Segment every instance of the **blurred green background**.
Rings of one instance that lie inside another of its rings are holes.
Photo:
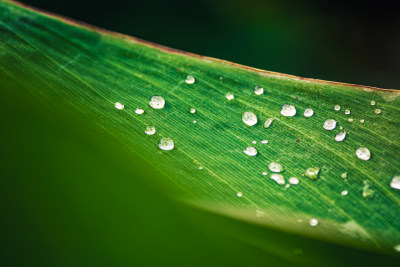
[[[195,1],[173,0],[115,0],[111,1],[67,0],[22,0],[26,3],[98,26],[182,50],[227,60],[258,68],[307,77],[396,89],[400,89],[400,17],[394,1],[379,1],[311,0],[307,1],[285,0],[207,0]]]

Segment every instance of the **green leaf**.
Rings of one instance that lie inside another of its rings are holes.
[[[63,125],[63,120],[72,121],[69,125],[86,129],[80,144],[95,142],[93,147],[116,146],[124,168],[131,163],[139,174],[136,178],[185,205],[185,210],[209,228],[213,228],[270,254],[286,263],[304,265],[372,263],[371,257],[386,264],[395,263],[395,246],[400,243],[400,190],[391,187],[392,178],[400,173],[400,91],[308,79],[255,69],[219,60],[181,52],[133,38],[78,24],[68,20],[33,10],[15,3],[0,1],[1,58],[0,71],[3,102],[7,102],[9,109],[24,110],[20,117],[30,112],[14,100],[18,99],[29,106],[33,100],[38,109],[48,110],[57,114],[39,116],[56,116],[61,121],[53,120],[43,129],[51,131],[50,125]],[[153,108],[150,102],[153,96],[161,96],[166,102],[164,108]],[[343,262],[335,257],[346,253],[356,256]],[[271,163],[279,163],[284,170],[275,173]],[[340,132],[346,133],[344,141],[336,141],[335,136]],[[149,135],[145,133],[148,126],[154,126],[156,133]],[[28,140],[31,134],[28,129],[19,138]],[[310,116],[302,115],[308,107],[315,112]],[[9,110],[8,118],[20,118]],[[91,172],[87,172],[87,179],[94,182]],[[100,136],[98,141],[89,141],[92,136]],[[34,150],[28,146],[26,151],[18,151],[23,154]],[[160,150],[160,140],[163,144],[168,150]],[[366,151],[359,148],[367,148],[371,154],[369,159]],[[44,170],[48,167],[48,162],[40,166]],[[338,244],[357,248],[348,248],[331,244]],[[173,201],[169,206],[180,205]],[[380,255],[368,251],[384,253]]]

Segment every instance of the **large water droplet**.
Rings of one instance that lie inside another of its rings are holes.
[[[309,222],[310,226],[314,227],[318,225],[319,223],[318,219],[314,218],[311,218]]]
[[[161,138],[161,139],[159,143],[159,148],[163,150],[172,150],[174,147],[174,142],[171,138],[165,137]]]
[[[356,150],[356,156],[360,159],[366,161],[370,159],[371,155],[371,154],[368,148],[362,147],[361,147]]]
[[[344,131],[342,132],[338,132],[335,136],[335,141],[340,142],[344,140],[346,136],[346,132]]]
[[[371,199],[375,194],[375,190],[371,189],[370,182],[366,180],[364,181],[364,185],[362,193],[362,197],[365,199]]]
[[[375,109],[374,112],[374,114],[378,115],[382,113],[382,110],[378,108],[379,109]]]
[[[250,126],[252,126],[256,124],[257,124],[258,120],[256,115],[254,113],[250,112],[246,112],[242,115],[242,119],[244,123]]]
[[[185,82],[188,84],[191,84],[195,83],[195,79],[192,75],[188,75],[186,78]]]
[[[234,98],[234,94],[230,93],[228,93],[227,92],[226,97],[228,100],[233,100]]]
[[[149,104],[152,108],[157,109],[162,109],[164,107],[165,103],[165,101],[163,97],[159,96],[153,96],[150,101]]]
[[[246,147],[244,151],[243,151],[246,155],[251,156],[256,156],[258,153],[257,149],[254,147]]]
[[[296,109],[293,105],[289,104],[284,104],[281,108],[281,112],[280,110],[281,115],[288,117],[292,117],[292,116],[296,115]]]
[[[400,176],[394,176],[391,181],[391,185],[390,183],[391,188],[400,190]]]
[[[349,109],[346,109],[345,111],[345,115],[350,115],[351,113]]]
[[[115,108],[120,110],[124,109],[124,105],[119,102],[116,102],[115,104]]]
[[[137,108],[135,111],[136,114],[140,114],[139,115],[144,113],[144,110],[141,108]]]
[[[283,171],[284,168],[283,167],[280,163],[277,163],[273,162],[268,165],[270,166],[268,166],[270,171],[274,172],[278,172],[278,173]]]
[[[310,117],[313,116],[314,112],[313,109],[309,108],[306,108],[304,112],[304,116],[306,117]]]
[[[269,118],[265,121],[264,126],[265,130],[267,128],[269,128],[272,123],[274,119],[273,118]]]
[[[289,178],[289,183],[293,185],[295,185],[299,184],[299,179],[296,177],[293,177]]]
[[[320,168],[318,167],[311,167],[307,169],[305,173],[305,176],[313,180],[319,179],[318,178],[320,170]]]
[[[272,174],[271,177],[271,179],[275,181],[276,182],[281,185],[285,184],[285,181],[283,175],[279,174]]]
[[[254,90],[254,92],[256,95],[260,95],[264,93],[264,91],[263,87],[259,86],[256,86]]]
[[[335,111],[339,111],[341,109],[340,105],[335,105],[334,108]]]
[[[194,114],[195,112],[196,114],[196,109],[195,108],[191,108],[190,111],[190,113]]]
[[[336,128],[337,121],[333,119],[329,119],[325,121],[323,127],[326,130],[332,130]]]
[[[148,135],[154,135],[156,131],[155,127],[153,126],[147,126],[145,130],[145,133]]]

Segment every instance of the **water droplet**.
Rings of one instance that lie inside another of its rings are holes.
[[[254,92],[256,95],[260,95],[264,93],[264,88],[260,86],[256,86],[254,90]]]
[[[342,196],[347,196],[348,195],[348,191],[347,190],[343,190],[341,193]]]
[[[274,119],[273,118],[269,118],[265,121],[264,126],[265,129],[269,128],[272,123]]]
[[[252,141],[252,144],[257,144],[257,141]]]
[[[378,115],[382,113],[382,110],[378,108],[379,109],[375,109],[374,112],[374,114]]]
[[[375,190],[371,189],[370,182],[366,180],[364,181],[364,185],[362,193],[362,197],[367,200],[372,198],[375,194]]]
[[[156,132],[156,130],[154,126],[147,126],[145,130],[145,133],[148,135],[154,135]]]
[[[202,170],[203,170],[203,167],[201,166],[197,169]]]
[[[195,83],[195,78],[193,76],[189,75],[185,78],[187,79],[184,81],[188,84],[192,84]]]
[[[152,108],[157,109],[162,109],[164,107],[165,103],[165,101],[163,97],[159,96],[153,96],[150,101],[149,104]]]
[[[347,172],[345,172],[341,174],[341,178],[343,179],[347,179],[348,175]]]
[[[305,173],[305,176],[313,180],[319,179],[318,178],[320,170],[320,168],[318,167],[311,167],[307,169]]]
[[[341,109],[340,105],[335,105],[334,108],[335,111],[339,111]]]
[[[267,140],[262,140],[261,143],[264,144],[268,144],[270,142]]]
[[[339,129],[342,130],[344,129],[343,126],[339,126]]]
[[[190,113],[194,114],[195,112],[196,114],[196,109],[195,108],[191,108],[190,111]]]
[[[398,244],[394,246],[394,250],[397,252],[400,252],[400,244]]]
[[[353,118],[349,118],[348,120],[349,122],[353,122]]]
[[[319,223],[319,221],[315,218],[311,218],[309,222],[310,226],[314,227],[318,225]]]
[[[364,123],[365,121],[366,120],[362,119],[361,118],[360,123]]]
[[[246,147],[244,151],[243,151],[246,155],[251,156],[256,156],[258,153],[257,149],[254,147]]]
[[[243,195],[243,193],[241,192],[237,192],[236,196],[237,194],[237,197],[242,197]]]
[[[263,172],[262,175],[266,176],[268,173],[267,172]]]
[[[290,179],[289,177],[289,183],[293,185],[295,185],[299,184],[299,179],[295,177],[291,177]]]
[[[165,137],[163,137],[159,142],[159,147],[160,149],[168,151],[168,150],[172,150],[174,147],[174,142],[171,138]]]
[[[196,119],[195,121],[194,119],[193,123],[197,123]]]
[[[135,111],[136,114],[140,114],[139,115],[144,113],[144,110],[141,108],[137,108]]]
[[[336,140],[334,141],[340,142],[344,140],[346,136],[346,132],[344,130],[343,132],[339,132],[336,134],[334,139]]]
[[[278,172],[282,172],[284,168],[283,167],[280,163],[277,163],[273,162],[268,165],[270,166],[268,166],[270,171],[280,173]]]
[[[326,130],[332,130],[336,128],[337,121],[333,119],[329,119],[325,121],[323,127]]]
[[[370,159],[371,155],[371,154],[368,148],[362,147],[361,147],[356,150],[356,154],[359,159],[366,161]]]
[[[228,93],[227,92],[226,97],[228,100],[233,100],[234,98],[234,94],[230,93]]]
[[[284,104],[281,108],[281,112],[280,110],[281,115],[288,117],[292,117],[292,116],[296,115],[296,109],[293,105],[289,104]]]
[[[314,112],[313,109],[309,108],[306,108],[304,112],[304,116],[306,117],[310,117],[313,116]]]
[[[351,113],[349,109],[346,109],[345,111],[345,115],[350,115],[350,113]]]
[[[400,190],[400,176],[394,176],[391,181],[391,185],[390,183],[391,188]]]
[[[120,110],[124,109],[124,104],[119,103],[121,102],[116,102],[115,104],[115,108]]]
[[[376,105],[376,101],[373,100],[369,103],[373,106]]]
[[[271,177],[271,179],[275,181],[276,182],[281,185],[285,184],[285,181],[283,175],[279,174],[272,174]]]
[[[244,123],[250,126],[252,126],[256,124],[257,124],[258,120],[256,115],[254,113],[250,112],[246,112],[242,115],[242,119]]]

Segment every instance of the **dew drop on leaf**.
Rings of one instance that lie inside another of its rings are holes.
[[[188,84],[191,84],[195,83],[195,79],[192,75],[188,75],[186,78],[185,82]]]
[[[369,103],[373,106],[376,105],[376,101],[373,100]]]
[[[148,135],[154,135],[156,132],[156,130],[154,126],[147,126],[145,130],[145,133]]]
[[[341,193],[342,196],[347,196],[348,195],[348,191],[347,190],[343,190]]]
[[[296,177],[293,177],[289,178],[289,183],[293,185],[295,185],[299,184],[299,179]]]
[[[144,113],[144,110],[141,108],[137,108],[135,111],[136,114],[140,114],[139,115]]]
[[[234,98],[234,94],[230,93],[228,93],[227,92],[226,97],[228,100],[233,100]]]
[[[366,161],[370,159],[371,155],[371,154],[368,148],[364,147],[361,147],[356,150],[356,156],[360,159]]]
[[[362,119],[361,118],[360,123],[364,123],[365,121],[366,120]]]
[[[314,112],[313,109],[309,108],[306,108],[304,112],[304,116],[306,117],[310,117],[313,116]]]
[[[396,252],[400,252],[400,244],[398,244],[393,247]]]
[[[382,110],[378,108],[379,109],[375,109],[374,112],[374,114],[378,115],[382,113]]]
[[[367,200],[372,198],[375,194],[375,190],[371,189],[370,182],[366,180],[364,182],[364,186],[362,192],[362,197]]]
[[[400,190],[400,176],[394,176],[391,181],[390,186],[391,188]]]
[[[159,96],[153,96],[150,100],[149,104],[152,108],[157,109],[162,109],[164,107],[165,103],[165,101],[163,97]]]
[[[194,114],[195,112],[196,114],[196,109],[195,108],[191,108],[190,111],[190,113]]]
[[[119,110],[120,110],[124,109],[124,105],[119,102],[116,102],[115,104],[115,108]]]
[[[341,174],[341,178],[343,179],[347,179],[348,175],[347,172],[345,172]]]
[[[254,92],[256,95],[260,95],[264,93],[264,88],[260,86],[256,86],[254,90]]]
[[[318,225],[319,223],[318,219],[314,218],[312,218],[311,220],[310,218],[309,225],[313,227],[314,227]]]
[[[336,128],[336,124],[337,124],[336,120],[332,119],[329,119],[325,121],[323,127],[326,130],[332,130]]]
[[[353,118],[349,118],[348,120],[349,122],[353,122]]]
[[[254,147],[249,146],[251,147],[246,147],[244,151],[243,151],[246,155],[251,156],[256,156],[258,153],[257,149]]]
[[[318,167],[311,167],[307,169],[305,173],[305,176],[313,180],[319,179],[318,178],[320,170],[320,168]]]
[[[268,144],[269,141],[267,140],[262,140],[261,143],[264,144]]]
[[[344,140],[346,136],[346,132],[344,131],[342,132],[338,132],[335,136],[335,141],[340,142]]]
[[[282,172],[284,168],[283,167],[280,163],[277,163],[273,162],[268,165],[270,166],[268,166],[270,171],[280,173],[278,172]]]
[[[252,126],[256,124],[257,124],[258,120],[256,115],[254,113],[250,112],[246,112],[242,115],[242,119],[244,123],[250,126]]]
[[[296,109],[293,105],[289,104],[284,104],[281,108],[281,112],[280,110],[281,115],[288,117],[292,117],[292,116],[296,115]]]
[[[345,115],[350,115],[351,113],[349,109],[346,109],[345,111]]]
[[[283,175],[279,174],[272,174],[271,177],[271,179],[275,181],[276,182],[281,185],[285,184],[285,181]]]
[[[274,119],[273,118],[269,118],[265,121],[264,126],[265,129],[269,128],[272,123]]]
[[[253,140],[255,141],[252,141],[252,144],[257,144],[257,141]]]
[[[172,139],[167,137],[163,137],[163,139],[162,137],[159,143],[159,147],[160,149],[168,151],[168,150],[172,150],[174,147],[174,141]]]
[[[341,109],[340,105],[335,105],[334,108],[335,111],[339,111]]]
[[[237,197],[242,197],[243,195],[243,193],[241,192],[237,192],[236,196],[237,194]]]

